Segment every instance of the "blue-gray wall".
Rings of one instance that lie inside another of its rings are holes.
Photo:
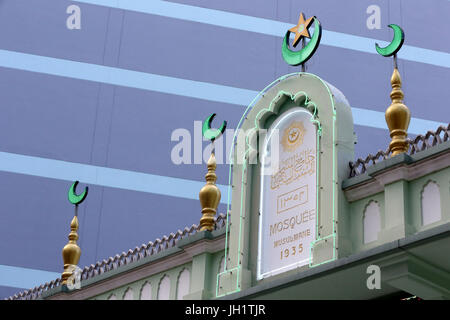
[[[81,267],[199,222],[200,206],[196,196],[204,181],[205,165],[176,165],[171,162],[171,132],[178,128],[187,128],[194,137],[194,121],[201,121],[213,112],[218,113],[215,124],[228,119],[229,128],[235,128],[246,106],[260,90],[280,76],[300,70],[285,64],[281,56],[281,42],[286,30],[297,23],[299,11],[318,16],[324,29],[322,44],[308,64],[308,71],[318,75],[341,90],[352,105],[357,136],[356,157],[362,157],[387,147],[389,140],[383,112],[390,103],[389,95],[392,60],[375,54],[374,39],[390,41],[393,31],[385,26],[390,23],[400,24],[406,32],[405,44],[399,55],[399,68],[402,76],[405,103],[412,111],[411,135],[436,129],[438,123],[449,123],[450,44],[448,40],[450,0],[420,0],[277,1],[239,0],[218,1],[96,0],[0,0],[0,298],[57,277],[62,270],[61,248],[66,244],[73,209],[66,199],[68,187],[77,178],[90,186],[89,196],[80,209],[80,245],[82,249]],[[81,29],[68,30],[66,9],[73,3],[81,8]],[[375,3],[381,10],[381,29],[368,30],[366,9]],[[217,171],[220,185],[228,185],[228,166],[220,165]],[[225,212],[226,194],[219,210]]]

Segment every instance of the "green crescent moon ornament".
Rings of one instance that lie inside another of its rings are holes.
[[[77,205],[83,202],[87,196],[88,192],[88,187],[85,188],[84,192],[79,195],[76,194],[76,188],[79,182],[80,181],[75,181],[70,188],[68,194],[68,198],[71,203],[75,205]]]
[[[394,31],[394,36],[392,42],[387,46],[383,48],[379,47],[378,43],[375,44],[376,50],[379,54],[385,57],[388,57],[394,55],[399,51],[402,46],[404,42],[404,32],[401,27],[395,24],[389,24],[388,27],[392,28]]]
[[[314,15],[314,24],[315,30],[313,35],[308,43],[305,47],[298,51],[293,51],[289,49],[289,37],[291,32],[287,31],[285,36],[283,40],[282,51],[282,55],[284,60],[289,64],[293,66],[297,66],[298,65],[303,64],[312,57],[319,45],[321,38],[322,32],[322,28],[320,23],[318,19]]]
[[[202,135],[207,139],[213,141],[219,137],[225,130],[227,125],[227,121],[224,121],[219,129],[211,129],[211,124],[213,120],[216,115],[217,114],[213,113],[203,122],[202,131]]]

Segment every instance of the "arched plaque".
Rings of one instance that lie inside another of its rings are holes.
[[[245,141],[235,134],[234,145],[231,154],[229,193],[231,197],[227,210],[226,257],[224,271],[218,274],[216,292],[218,297],[248,289],[258,283],[264,284],[298,272],[305,272],[310,269],[330,262],[351,252],[352,243],[349,237],[349,208],[340,185],[348,177],[349,163],[353,158],[354,136],[352,114],[349,103],[341,92],[315,75],[304,73],[285,75],[270,85],[259,94],[244,113],[237,128],[245,134]],[[280,161],[272,161],[272,153],[279,148]],[[301,154],[308,151],[307,158]],[[288,161],[297,161],[295,166]]]
[[[282,114],[270,127],[265,140],[261,169],[260,214],[257,280],[299,267],[310,263],[310,250],[311,244],[315,239],[317,200],[317,127],[311,120],[314,116],[304,108],[296,107]]]

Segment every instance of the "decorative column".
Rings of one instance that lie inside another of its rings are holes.
[[[77,215],[72,220],[70,225],[71,231],[68,237],[69,241],[64,247],[62,251],[63,260],[64,264],[64,271],[61,278],[62,280],[62,285],[67,285],[67,280],[72,274],[79,261],[81,254],[81,250],[76,241],[78,240],[78,233],[77,233],[79,225]]]
[[[208,172],[205,176],[206,184],[199,192],[199,197],[202,209],[202,217],[200,220],[201,231],[207,230],[209,231],[213,231],[215,226],[215,217],[217,210],[217,208],[221,198],[221,193],[219,189],[215,184],[217,177],[215,173],[216,167],[216,161],[214,152],[212,152],[210,157],[207,163]]]
[[[385,113],[385,117],[390,133],[391,140],[389,147],[392,152],[392,156],[402,153],[408,152],[407,134],[407,130],[409,126],[411,116],[410,111],[407,106],[403,104],[404,93],[401,89],[402,82],[401,81],[400,74],[397,68],[394,69],[391,79],[392,90],[390,94],[392,102]]]

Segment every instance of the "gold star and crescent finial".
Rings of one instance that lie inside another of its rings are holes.
[[[314,17],[310,17],[309,19],[305,21],[305,17],[303,13],[300,13],[298,24],[294,27],[288,30],[291,32],[295,33],[295,37],[293,42],[293,46],[296,47],[302,37],[312,38],[311,37],[308,31],[309,26],[312,24]]]
[[[321,25],[317,17],[313,16],[305,21],[304,13],[300,13],[298,23],[297,25],[287,30],[283,40],[282,49],[282,54],[283,58],[288,64],[293,66],[302,65],[302,71],[305,72],[306,68],[305,63],[312,57],[319,45],[321,39],[322,29]],[[300,50],[296,51],[291,50],[290,47],[289,41],[291,33],[296,33],[292,45],[295,48],[302,39],[302,45]],[[314,23],[314,32],[311,36],[308,29]],[[311,39],[306,43],[305,39],[307,38]]]

